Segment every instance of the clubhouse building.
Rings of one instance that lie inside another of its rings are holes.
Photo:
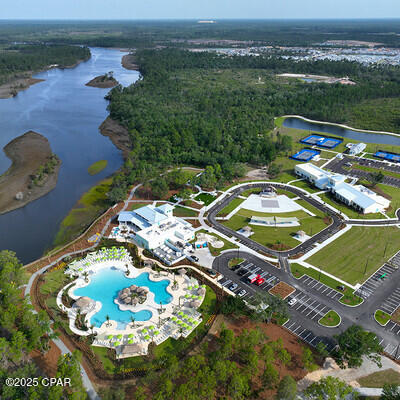
[[[330,191],[334,196],[334,197],[363,214],[381,212],[388,208],[390,204],[389,200],[377,194],[371,190],[361,185],[352,185],[345,182],[347,176],[326,171],[310,163],[300,164],[295,166],[295,174],[305,179],[320,189]]]
[[[174,206],[168,204],[164,204],[159,206],[149,205],[127,212],[121,212],[118,217],[119,231],[130,231],[131,237],[139,246],[151,251],[164,262],[171,264],[183,259],[185,256],[182,251],[185,244],[195,238],[194,230],[191,224],[173,215]]]

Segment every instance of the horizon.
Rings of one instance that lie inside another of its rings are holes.
[[[320,0],[285,0],[284,4],[269,0],[249,0],[245,3],[238,0],[204,0],[201,4],[197,2],[188,3],[183,0],[171,0],[167,3],[161,0],[150,0],[146,2],[140,2],[133,0],[87,0],[83,2],[79,0],[38,0],[34,3],[30,0],[20,0],[16,2],[12,2],[3,7],[0,13],[0,20],[144,20],[194,20],[203,19],[207,20],[236,19],[248,20],[253,19],[270,20],[281,19],[285,20],[302,19],[312,20],[317,19],[383,19],[400,18],[400,3],[396,0],[380,0],[379,4],[374,0],[326,0],[322,6]]]

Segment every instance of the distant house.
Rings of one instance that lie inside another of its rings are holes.
[[[346,144],[346,146],[348,149],[349,155],[355,155],[359,154],[365,150],[366,148],[366,144],[364,143],[359,143],[355,144],[351,143]]]

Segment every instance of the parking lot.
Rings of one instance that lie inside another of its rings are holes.
[[[394,340],[390,342],[386,340],[381,339],[380,342],[383,348],[385,353],[397,360],[399,360],[400,358],[400,346],[399,341]],[[392,332],[396,332],[396,326],[399,330],[400,329],[400,325],[397,324],[391,321],[386,326],[387,330],[389,330],[393,329]],[[394,326],[390,325],[394,323]]]
[[[326,314],[330,309],[329,307],[315,300],[302,291],[296,290],[294,294],[293,294],[287,299],[294,299],[295,303],[289,308],[301,314],[305,317],[316,322]]]
[[[397,271],[396,265],[399,261],[399,252],[392,260],[395,264],[391,265],[389,264],[385,264],[370,277],[355,293],[357,295],[365,299],[372,295],[385,281],[385,280],[390,279],[390,275]]]
[[[293,319],[290,319],[282,326],[312,346],[315,347],[321,342],[325,344],[327,350],[330,351],[334,348],[335,344],[334,344],[333,340],[326,337],[321,337],[317,336],[310,330],[306,328]]]
[[[386,312],[387,313],[392,315],[397,309],[400,305],[400,287],[398,287],[395,291],[391,293],[389,297],[384,301],[380,307],[381,310]]]
[[[339,300],[343,295],[343,294],[334,289],[331,288],[322,283],[315,279],[310,277],[307,275],[303,275],[299,280],[304,284],[310,287],[310,289],[318,291],[321,294],[329,298]]]
[[[219,281],[219,283],[230,290],[237,295],[243,288],[246,292],[246,294],[240,297],[244,298],[248,298],[252,296],[254,292],[254,286],[248,282],[248,277],[252,274],[259,274],[261,278],[262,278],[266,281],[257,287],[266,291],[267,291],[277,284],[280,280],[279,278],[272,274],[263,270],[252,263],[246,262],[242,262],[236,269],[236,274],[239,280],[240,281],[236,281],[238,287],[233,290],[229,289],[234,282],[230,278],[222,277]]]

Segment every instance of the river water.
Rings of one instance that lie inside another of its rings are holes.
[[[290,128],[294,128],[298,129],[335,135],[367,143],[396,145],[400,147],[400,136],[395,136],[389,135],[355,131],[350,129],[343,128],[338,126],[321,123],[312,123],[296,117],[289,117],[284,120],[283,126]]]
[[[0,216],[0,249],[15,250],[20,260],[27,263],[41,256],[46,248],[51,245],[61,222],[85,191],[118,169],[123,161],[121,152],[114,146],[108,138],[101,135],[98,128],[107,115],[107,102],[104,98],[109,90],[84,86],[90,79],[113,70],[115,78],[125,87],[139,79],[139,72],[124,69],[121,64],[121,59],[124,53],[114,49],[91,48],[92,58],[72,69],[52,69],[33,76],[45,80],[18,94],[14,99],[0,99],[0,144],[1,148],[13,139],[31,129],[47,137],[54,153],[60,157],[62,163],[56,188],[45,196],[19,209]],[[108,165],[101,173],[91,177],[87,171],[88,166],[102,158],[108,161]],[[0,151],[0,174],[6,171],[12,162]]]

